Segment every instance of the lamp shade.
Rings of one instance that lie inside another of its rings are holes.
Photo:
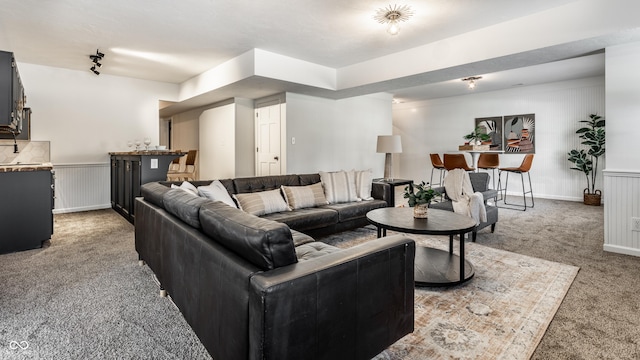
[[[377,148],[376,153],[402,153],[401,137],[398,135],[380,135],[377,139]]]

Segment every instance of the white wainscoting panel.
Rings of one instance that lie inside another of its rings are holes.
[[[616,171],[604,170],[604,189],[603,194],[608,195],[604,203],[605,208],[604,215],[604,250],[606,251],[636,256],[640,256],[640,231],[632,231],[632,217],[640,217],[640,172],[634,171]]]
[[[109,208],[111,207],[110,198],[110,163],[97,163],[95,164],[54,164],[55,178],[55,206],[53,213],[61,213],[76,212]]]

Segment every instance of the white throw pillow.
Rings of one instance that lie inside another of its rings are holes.
[[[287,204],[281,194],[280,189],[276,189],[274,190],[251,193],[237,194],[233,195],[234,199],[238,202],[239,208],[247,213],[259,216],[272,213],[290,210]]]
[[[324,190],[325,196],[327,200],[330,204],[335,203],[340,203],[358,201],[359,199],[356,192],[355,181],[355,175],[353,171],[339,171],[335,172],[319,172]]]
[[[191,193],[195,195],[198,195],[198,191],[196,187],[194,185],[187,181],[183,181],[181,185],[179,186],[178,186],[174,184],[171,185],[171,188],[178,188],[186,191]]]
[[[371,196],[372,184],[373,177],[372,176],[372,172],[371,168],[366,170],[354,170],[357,196],[362,200],[373,200],[373,197]]]
[[[210,199],[214,201],[220,201],[232,207],[237,208],[236,204],[227,190],[224,186],[219,180],[215,180],[209,185],[205,186],[201,186],[197,188],[198,194],[202,197]]]

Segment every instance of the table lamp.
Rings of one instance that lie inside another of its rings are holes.
[[[377,153],[386,153],[385,161],[384,178],[386,180],[393,180],[392,175],[392,153],[401,153],[402,151],[401,139],[399,135],[380,135],[377,139]]]

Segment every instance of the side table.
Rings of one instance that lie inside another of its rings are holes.
[[[390,194],[390,203],[392,207],[394,207],[396,203],[395,202],[395,187],[399,186],[408,185],[412,187],[414,182],[412,181],[414,180],[398,179],[386,179],[381,178],[377,179],[373,179],[373,182],[378,183],[383,183],[388,184],[392,187]]]

